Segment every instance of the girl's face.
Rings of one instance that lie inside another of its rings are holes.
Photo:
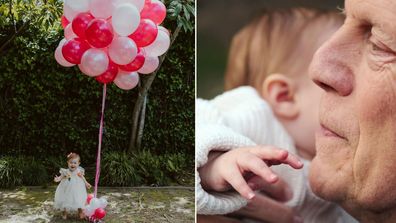
[[[69,160],[68,161],[68,166],[71,171],[73,171],[79,167],[80,163],[80,162],[79,158],[74,158]]]

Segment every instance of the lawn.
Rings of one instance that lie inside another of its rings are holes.
[[[194,189],[187,187],[172,187],[170,188],[99,188],[99,197],[103,196],[106,197],[109,203],[106,209],[107,213],[105,220],[106,223],[112,223],[127,222],[129,223],[148,222],[152,223],[157,222],[178,222],[182,223],[194,222]],[[31,187],[27,188],[20,188],[12,190],[0,189],[0,222],[20,223],[33,222],[37,223],[44,222],[70,223],[85,222],[77,219],[76,214],[71,216],[66,220],[62,220],[60,212],[53,209],[53,200],[55,187],[42,188],[38,187]]]

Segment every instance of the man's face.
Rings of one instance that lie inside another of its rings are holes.
[[[344,25],[317,51],[311,65],[310,74],[313,80],[325,90],[320,105],[319,117],[322,128],[316,135],[317,156],[313,159],[310,177],[310,182],[314,192],[323,198],[341,203],[346,207],[380,211],[385,208],[395,206],[396,198],[396,0],[346,0],[345,7],[347,17]]]

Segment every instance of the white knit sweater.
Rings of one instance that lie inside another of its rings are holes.
[[[270,107],[257,93],[254,88],[248,87],[241,87],[224,93],[209,101],[200,99],[196,100],[196,187],[197,213],[209,215],[230,213],[243,207],[248,203],[245,199],[235,192],[224,192],[220,193],[208,192],[203,189],[200,183],[200,177],[197,169],[204,165],[207,161],[209,152],[213,150],[220,151],[226,151],[244,146],[259,145],[273,145],[287,150],[291,153],[296,154],[296,150],[293,141],[280,123],[274,116]],[[300,214],[303,218],[304,222],[321,223],[335,223],[356,222],[335,205],[319,198],[313,194],[309,186],[307,178],[310,161],[303,160],[304,164],[303,170],[295,170],[286,165],[275,166],[271,167],[279,176],[289,184],[293,191],[293,197],[287,204]]]

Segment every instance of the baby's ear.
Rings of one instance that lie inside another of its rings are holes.
[[[268,102],[276,116],[281,119],[293,119],[298,116],[299,110],[297,104],[295,100],[295,85],[294,81],[285,75],[281,74],[270,74],[264,81],[262,85],[261,93],[263,98]]]

